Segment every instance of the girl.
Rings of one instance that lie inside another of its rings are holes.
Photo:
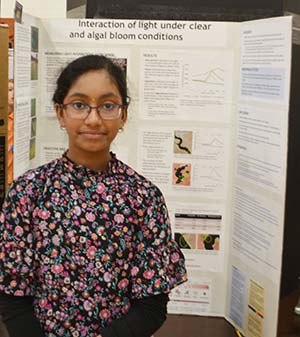
[[[183,256],[175,242],[171,240],[170,224],[164,199],[159,189],[148,180],[119,160],[110,150],[110,146],[119,131],[124,127],[127,117],[128,100],[126,81],[123,71],[105,56],[88,55],[71,62],[62,72],[57,81],[57,87],[53,97],[59,124],[68,133],[69,147],[62,157],[28,172],[14,181],[8,192],[0,218],[0,313],[11,337],[70,336],[109,337],[150,337],[165,321],[168,294],[172,288],[186,280],[186,274]]]

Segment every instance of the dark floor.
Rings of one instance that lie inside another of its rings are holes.
[[[193,316],[179,315],[169,315],[163,327],[159,331],[155,333],[155,337],[221,337],[237,337],[234,329],[226,320],[222,318],[206,317]]]

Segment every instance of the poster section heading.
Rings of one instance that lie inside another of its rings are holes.
[[[86,41],[98,41],[126,43],[144,43],[149,44],[149,42],[156,44],[166,43],[176,45],[179,43],[192,46],[201,45],[224,47],[227,35],[227,31],[221,23],[217,22],[179,21],[164,21],[142,20],[126,20],[90,19],[74,19],[66,26],[64,20],[51,20],[45,23],[46,30],[51,31],[52,37],[57,42]],[[212,37],[219,37],[216,39]]]

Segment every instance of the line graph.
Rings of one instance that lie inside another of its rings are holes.
[[[191,77],[192,82],[196,82],[208,84],[217,85],[224,85],[224,71],[222,68],[218,67],[216,67],[206,72],[194,75]]]
[[[219,171],[221,170],[220,167],[214,167],[210,168],[207,168],[206,172],[202,173],[200,176],[201,179],[207,179],[217,181],[221,181],[223,177],[222,173]]]
[[[222,148],[224,145],[224,143],[220,140],[218,138],[214,137],[213,139],[208,142],[201,142],[201,145],[204,146],[208,146],[214,148]]]

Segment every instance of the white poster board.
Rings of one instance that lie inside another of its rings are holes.
[[[174,235],[186,258],[189,281],[172,292],[169,312],[225,317],[248,337],[276,337],[284,216],[291,51],[291,17],[283,17],[240,23],[171,21],[60,19],[34,19],[25,15],[23,25],[16,24],[16,112],[15,175],[21,174],[25,169],[42,163],[60,155],[67,147],[67,136],[59,129],[51,100],[57,75],[63,66],[76,57],[87,54],[105,54],[125,65],[132,102],[129,109],[129,119],[124,132],[113,145],[113,150],[123,160],[156,183],[164,192],[169,209]],[[36,128],[33,133],[33,122]]]

